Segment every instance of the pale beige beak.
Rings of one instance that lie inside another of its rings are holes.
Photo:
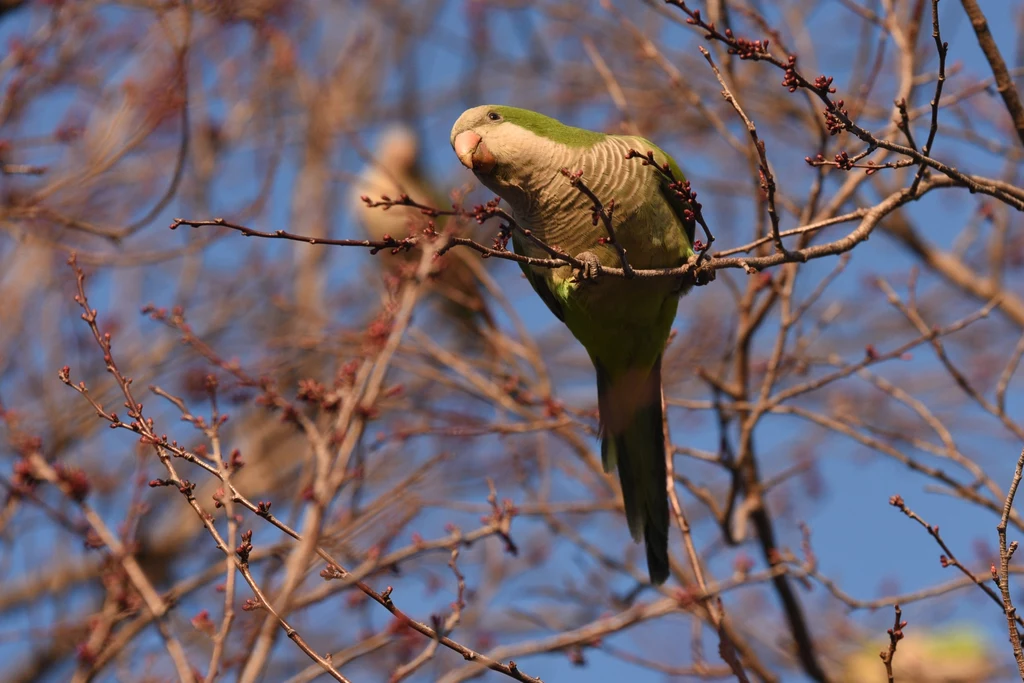
[[[473,156],[481,142],[481,137],[476,133],[472,131],[464,131],[456,136],[453,142],[454,151],[463,165],[470,169],[473,169]]]
[[[457,135],[453,142],[453,148],[461,163],[468,168],[476,172],[487,173],[493,168],[495,162],[494,158],[477,132],[467,130]]]

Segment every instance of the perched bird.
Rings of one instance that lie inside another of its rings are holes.
[[[394,126],[385,132],[377,146],[378,152],[374,163],[366,167],[353,187],[352,201],[354,213],[371,240],[382,240],[387,234],[399,240],[409,236],[411,230],[417,234],[427,219],[418,208],[395,206],[386,209],[368,207],[362,197],[379,198],[385,195],[395,200],[404,193],[417,202],[444,209],[443,195],[436,192],[420,169],[418,140],[415,134],[405,126]],[[439,259],[432,280],[432,291],[442,298],[445,312],[471,332],[478,333],[481,325],[492,330],[495,325],[467,249],[453,249]],[[394,254],[382,253],[378,255],[384,268],[392,274],[399,274],[402,269],[419,262],[422,254],[420,248]],[[434,220],[439,233],[444,227],[445,216]]]
[[[546,305],[585,347],[595,367],[602,430],[601,453],[606,472],[618,467],[628,525],[635,541],[645,539],[649,576],[653,583],[663,583],[669,572],[667,541],[669,526],[660,362],[683,289],[677,281],[667,278],[594,277],[600,266],[619,267],[622,263],[616,248],[605,240],[606,228],[594,217],[592,202],[559,171],[582,172],[582,182],[606,205],[614,199],[613,226],[616,239],[626,251],[629,265],[640,270],[682,266],[693,254],[694,222],[688,203],[677,194],[666,175],[627,156],[631,148],[645,155],[651,150],[659,166],[667,163],[678,181],[684,179],[673,159],[643,137],[612,135],[571,127],[536,112],[507,106],[485,105],[465,111],[455,123],[449,139],[457,156],[483,184],[507,202],[518,225],[531,233],[512,232],[514,252],[531,257],[550,258],[534,238],[574,256],[587,267],[575,271],[569,266],[551,269],[520,264],[527,279]]]

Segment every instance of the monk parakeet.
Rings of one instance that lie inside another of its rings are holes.
[[[602,432],[601,451],[605,471],[618,467],[627,519],[634,541],[645,540],[650,580],[661,584],[669,574],[667,541],[669,525],[662,401],[661,360],[683,288],[671,278],[627,278],[593,275],[595,264],[620,268],[619,252],[602,238],[608,235],[603,225],[594,219],[592,202],[559,171],[582,172],[582,182],[606,205],[614,199],[613,224],[617,241],[625,248],[629,265],[640,270],[682,266],[693,254],[694,222],[687,202],[674,191],[667,176],[626,156],[631,148],[645,155],[652,150],[659,165],[668,164],[678,181],[684,179],[673,159],[643,137],[612,135],[571,127],[536,112],[507,106],[485,105],[465,111],[454,125],[449,139],[458,158],[483,184],[507,202],[518,225],[543,242],[558,247],[589,266],[576,272],[569,265],[554,269],[522,265],[526,278],[555,316],[564,323],[586,349],[595,367]],[[517,230],[511,238],[515,253],[548,259],[550,255]]]
[[[363,200],[364,196],[377,200],[383,195],[396,200],[403,193],[420,203],[443,208],[445,203],[443,196],[436,192],[420,169],[418,139],[412,131],[401,125],[386,130],[377,146],[378,151],[373,164],[367,166],[353,187],[352,203],[354,212],[370,239],[381,240],[387,235],[399,239],[408,237],[412,228],[417,234],[427,219],[419,210],[412,207],[394,206],[387,209],[369,208]],[[432,290],[443,298],[446,314],[475,330],[480,323],[493,329],[494,322],[483,295],[481,286],[466,250],[452,250],[439,260],[436,272],[432,279]],[[409,264],[419,262],[422,253],[418,248],[394,255],[381,253],[378,257],[389,272],[396,273]],[[444,228],[444,217],[438,217],[435,222],[438,232]]]

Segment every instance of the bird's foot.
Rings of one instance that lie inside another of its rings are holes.
[[[573,267],[572,277],[575,282],[580,282],[594,280],[601,274],[602,267],[599,259],[593,252],[585,251],[575,256],[576,260],[580,262],[580,267]]]

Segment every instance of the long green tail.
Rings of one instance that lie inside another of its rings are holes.
[[[650,579],[655,584],[662,584],[669,575],[668,540],[669,522],[665,442],[663,431],[661,360],[660,354],[650,372],[632,371],[613,377],[596,361],[599,406],[602,428],[602,460],[605,471],[610,473],[617,465],[628,524],[633,539],[637,542],[644,538]]]

